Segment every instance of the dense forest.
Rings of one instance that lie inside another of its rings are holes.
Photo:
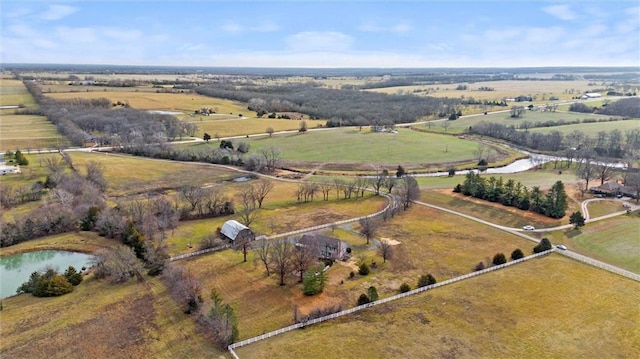
[[[314,83],[276,86],[254,86],[250,85],[236,86],[229,84],[218,83],[198,87],[194,89],[197,93],[212,97],[241,101],[249,104],[249,109],[260,113],[283,112],[300,112],[309,115],[313,118],[328,118],[328,127],[343,125],[390,125],[400,123],[410,123],[422,117],[440,113],[447,113],[447,109],[453,110],[459,104],[459,100],[455,99],[391,95],[354,90],[347,90],[329,89],[318,87]]]

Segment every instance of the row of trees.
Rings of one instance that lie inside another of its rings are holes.
[[[528,210],[545,215],[552,218],[563,218],[568,207],[567,196],[563,182],[557,181],[545,195],[537,185],[530,190],[519,182],[510,179],[504,182],[501,177],[497,178],[493,176],[487,179],[474,172],[470,172],[465,176],[465,180],[462,185],[458,184],[454,189],[454,192],[461,193],[467,196],[471,196],[493,202],[498,202],[508,206],[513,206],[523,210]]]
[[[290,84],[278,86],[264,86],[225,84],[219,83],[200,86],[195,89],[197,93],[208,96],[235,100],[249,103],[249,110],[263,113],[280,112],[298,112],[309,114],[311,118],[325,118],[330,119],[327,126],[358,125],[358,120],[365,125],[378,124],[409,123],[421,117],[437,113],[447,105],[453,106],[460,103],[458,99],[452,99],[410,96],[390,95],[364,91],[328,89],[319,87],[314,84]]]
[[[497,123],[482,122],[470,128],[470,132],[480,135],[487,136],[508,141],[515,144],[537,150],[556,152],[562,151],[567,152],[588,149],[594,150],[596,154],[603,156],[621,158],[636,151],[640,148],[640,129],[635,129],[627,130],[623,135],[622,131],[615,129],[608,132],[600,131],[595,137],[591,137],[578,130],[574,131],[566,136],[559,131],[552,131],[547,134],[517,130],[514,126],[507,126]]]

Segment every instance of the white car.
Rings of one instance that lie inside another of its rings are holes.
[[[563,250],[567,250],[567,247],[564,245],[557,245],[556,247],[559,249]]]
[[[530,225],[527,225],[522,228],[525,230],[529,230],[527,231],[534,230],[535,230],[535,227]]]

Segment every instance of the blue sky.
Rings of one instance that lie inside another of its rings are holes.
[[[170,1],[73,1],[1,0],[0,4],[1,22],[0,62],[5,63],[47,63],[194,66],[286,67],[517,67],[540,66],[640,66],[640,3],[636,1],[380,1]]]

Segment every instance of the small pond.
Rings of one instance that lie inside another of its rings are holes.
[[[70,266],[74,266],[78,272],[83,267],[89,267],[94,256],[82,253],[54,250],[43,250],[39,251],[23,253],[10,256],[0,257],[0,298],[5,298],[16,294],[16,290],[20,285],[28,280],[32,272],[41,270],[47,267],[52,267],[62,274]]]

